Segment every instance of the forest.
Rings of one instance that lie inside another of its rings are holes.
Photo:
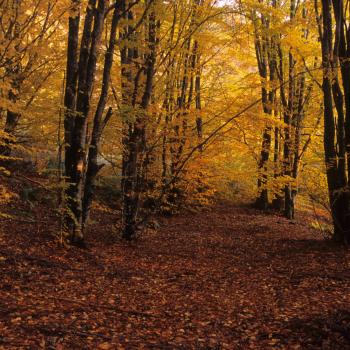
[[[165,349],[232,350],[305,349],[350,350],[350,0],[0,0],[0,349]]]

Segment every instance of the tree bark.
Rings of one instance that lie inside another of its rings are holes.
[[[65,222],[67,227],[70,242],[79,245],[84,243],[83,221],[84,184],[87,167],[86,162],[87,126],[93,83],[95,79],[96,66],[101,44],[101,38],[104,26],[105,16],[108,0],[99,0],[96,8],[96,0],[89,0],[86,10],[83,33],[81,38],[80,53],[78,62],[79,27],[80,15],[70,18],[68,38],[67,65],[67,78],[65,100],[66,113],[65,118],[65,140],[66,144],[65,151],[65,175],[69,182],[66,193],[67,201],[67,213]],[[80,6],[80,2],[76,0],[72,0],[72,5],[77,7]]]
[[[345,131],[344,102],[343,94],[337,76],[337,64],[344,65],[339,59],[339,55],[344,53],[344,38],[342,33],[345,25],[343,21],[343,16],[344,6],[342,0],[334,0],[333,2],[336,22],[335,33],[333,33],[332,13],[332,5],[331,0],[322,0],[322,10],[323,18],[322,25],[323,31],[321,40],[322,50],[323,76],[324,114],[324,143],[326,167],[330,205],[333,219],[334,233],[334,240],[341,242],[350,243],[349,189],[347,185],[349,176],[346,172],[345,159],[349,157],[346,153],[345,139],[350,131]],[[337,128],[335,126],[335,116],[333,108],[334,103],[338,119]],[[343,90],[346,94],[349,89],[344,87]],[[343,70],[346,77],[346,66]],[[344,86],[349,82],[343,81]],[[333,44],[333,36],[334,38],[334,47]],[[348,95],[345,100],[349,99]],[[338,144],[338,151],[336,145],[336,144]]]
[[[103,75],[102,86],[100,96],[93,120],[93,128],[88,153],[87,169],[86,171],[84,187],[83,210],[82,217],[83,227],[85,227],[88,219],[95,190],[95,180],[98,173],[102,166],[98,165],[98,156],[100,147],[100,143],[103,130],[113,114],[112,108],[109,108],[104,119],[103,118],[103,114],[107,103],[109,87],[110,85],[111,71],[114,59],[114,54],[116,43],[116,37],[117,29],[120,17],[120,11],[117,2],[114,9],[110,33],[109,44],[105,55]]]
[[[122,89],[123,107],[126,111],[124,116],[125,120],[124,125],[123,145],[122,194],[123,207],[122,218],[122,237],[127,240],[133,239],[136,234],[140,211],[142,206],[141,199],[142,193],[145,187],[144,161],[146,148],[146,137],[147,115],[153,89],[154,72],[156,60],[156,17],[153,7],[147,16],[148,32],[146,43],[148,47],[148,52],[145,57],[143,65],[139,68],[133,59],[139,56],[136,39],[129,38],[128,35],[135,30],[133,26],[128,24],[124,31],[124,47],[121,52],[122,74]],[[131,10],[125,15],[130,21],[135,18]],[[128,2],[124,2],[123,7],[126,8]],[[147,2],[146,5],[152,6],[152,4]]]

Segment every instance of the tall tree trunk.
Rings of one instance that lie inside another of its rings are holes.
[[[107,102],[110,83],[111,71],[113,63],[113,60],[116,43],[116,37],[117,29],[120,17],[120,10],[116,3],[114,10],[110,33],[109,44],[105,55],[102,85],[100,96],[94,117],[90,145],[89,144],[87,167],[84,188],[83,210],[82,217],[83,227],[85,226],[88,218],[95,190],[95,180],[98,173],[102,166],[98,164],[98,156],[100,147],[100,143],[103,130],[107,124],[113,113],[112,108],[109,108],[104,119],[103,120],[103,115]]]
[[[136,48],[137,44],[134,40],[130,38],[128,44],[123,49],[121,53],[123,102],[125,109],[133,113],[127,112],[124,128],[123,142],[124,152],[123,150],[122,189],[123,210],[122,217],[122,237],[127,240],[133,239],[136,233],[140,210],[142,205],[141,200],[142,192],[145,186],[144,159],[146,147],[146,135],[147,115],[153,88],[153,82],[156,57],[156,19],[154,10],[153,8],[148,16],[147,14],[148,29],[147,44],[148,50],[143,67],[139,68],[134,66],[133,58],[138,57],[139,55]],[[133,26],[128,24],[124,34],[124,39],[135,30]],[[133,13],[130,10],[127,16],[130,21],[134,19]],[[130,99],[131,87],[133,92]]]
[[[64,124],[65,165],[65,177],[67,178],[68,184],[66,192],[67,208],[67,212],[65,216],[65,223],[68,233],[73,232],[75,224],[74,215],[70,208],[74,208],[73,197],[73,184],[70,184],[70,180],[74,172],[73,165],[73,155],[72,151],[73,135],[75,123],[76,109],[76,96],[78,72],[78,58],[79,36],[80,14],[80,0],[72,0],[71,4],[73,13],[74,13],[69,19],[68,45],[67,52],[66,81],[64,103],[65,107]]]
[[[285,126],[284,131],[284,174],[290,178],[292,174],[291,169],[291,160],[292,138],[291,132],[292,122],[295,117],[294,111],[295,97],[295,73],[294,68],[295,62],[291,52],[289,54],[289,86],[288,103],[288,107],[285,112],[284,119]],[[293,213],[292,191],[290,183],[286,184],[284,189],[285,195],[285,207],[284,214],[288,219],[292,219],[294,214]],[[294,4],[293,0],[291,3]]]
[[[83,214],[84,186],[86,167],[87,120],[90,109],[90,103],[97,62],[99,54],[107,4],[108,0],[99,0],[96,8],[96,0],[89,0],[86,11],[80,48],[79,63],[77,60],[77,51],[79,39],[79,15],[70,18],[70,23],[68,45],[67,70],[67,78],[65,104],[66,109],[65,126],[66,149],[65,147],[66,170],[65,174],[69,182],[67,193],[68,212],[66,216],[66,221],[68,228],[70,241],[75,244],[82,244],[84,240],[83,223]],[[73,5],[78,7],[80,5],[79,1],[73,0]]]
[[[6,136],[0,142],[0,157],[1,155],[0,164],[7,163],[7,159],[11,154],[13,144],[15,140],[15,133],[21,114],[16,109],[16,103],[19,101],[21,86],[23,82],[23,77],[21,74],[20,63],[15,61],[17,59],[11,59],[5,68],[7,76],[11,77],[10,89],[8,93],[8,99],[12,106],[7,109],[4,131]],[[9,29],[5,35],[10,41],[19,39],[21,29],[19,22],[15,20],[12,31]],[[17,16],[19,10],[20,4],[19,0],[12,1],[12,7]],[[15,49],[18,55],[19,53],[19,45],[15,45]]]
[[[350,239],[349,195],[347,185],[347,179],[349,174],[345,174],[345,156],[344,135],[343,130],[345,122],[344,117],[344,103],[336,72],[338,63],[340,42],[342,41],[342,34],[344,23],[341,18],[339,11],[343,12],[343,2],[340,0],[334,0],[335,7],[336,29],[335,33],[334,48],[333,44],[332,4],[330,0],[322,0],[322,6],[323,20],[322,24],[323,30],[321,41],[322,47],[322,58],[324,74],[323,79],[324,111],[324,141],[325,157],[328,186],[330,203],[334,226],[334,240],[349,243]],[[338,118],[337,130],[335,126],[335,117],[333,107],[333,101],[335,105]],[[336,146],[336,139],[338,144],[338,152]]]
[[[275,107],[275,98],[276,92],[273,84],[276,78],[277,59],[276,44],[276,37],[270,33],[270,19],[267,18],[262,14],[259,20],[257,18],[253,13],[253,22],[255,30],[255,46],[256,56],[262,87],[262,104],[264,113],[268,115],[272,115]],[[262,137],[262,146],[258,168],[258,189],[259,193],[256,202],[256,206],[260,209],[267,210],[269,206],[269,195],[267,186],[268,186],[269,173],[268,165],[272,142],[272,125],[266,125]],[[272,7],[276,7],[276,1],[272,0],[271,5]],[[258,20],[261,23],[259,28]]]

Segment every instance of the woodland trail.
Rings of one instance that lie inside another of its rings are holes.
[[[287,349],[350,349],[350,252],[343,248],[333,247],[309,227],[305,214],[299,213],[299,218],[295,224],[275,215],[263,215],[252,209],[223,205],[202,213],[181,215],[161,220],[161,229],[157,232],[148,232],[135,242],[125,243],[110,234],[111,226],[105,225],[102,232],[98,220],[91,225],[88,250],[64,249],[53,242],[45,220],[50,218],[37,208],[35,216],[44,222],[36,224],[4,222],[4,233],[0,237],[0,349]],[[108,213],[93,216],[105,224],[112,220]]]

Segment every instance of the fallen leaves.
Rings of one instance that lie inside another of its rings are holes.
[[[302,217],[297,225],[292,226],[279,217],[262,215],[256,211],[225,206],[206,213],[183,215],[163,220],[162,229],[155,235],[145,236],[130,245],[116,239],[112,242],[106,232],[116,219],[108,213],[101,213],[106,226],[92,225],[88,251],[64,249],[57,246],[46,232],[44,225],[23,230],[25,226],[8,227],[0,244],[0,256],[5,258],[0,265],[2,280],[0,288],[0,348],[13,349],[41,348],[60,349],[131,349],[135,348],[176,349],[299,349],[350,349],[350,315],[348,304],[350,295],[349,252],[317,239],[306,224],[306,218]],[[40,215],[46,210],[41,207]]]

